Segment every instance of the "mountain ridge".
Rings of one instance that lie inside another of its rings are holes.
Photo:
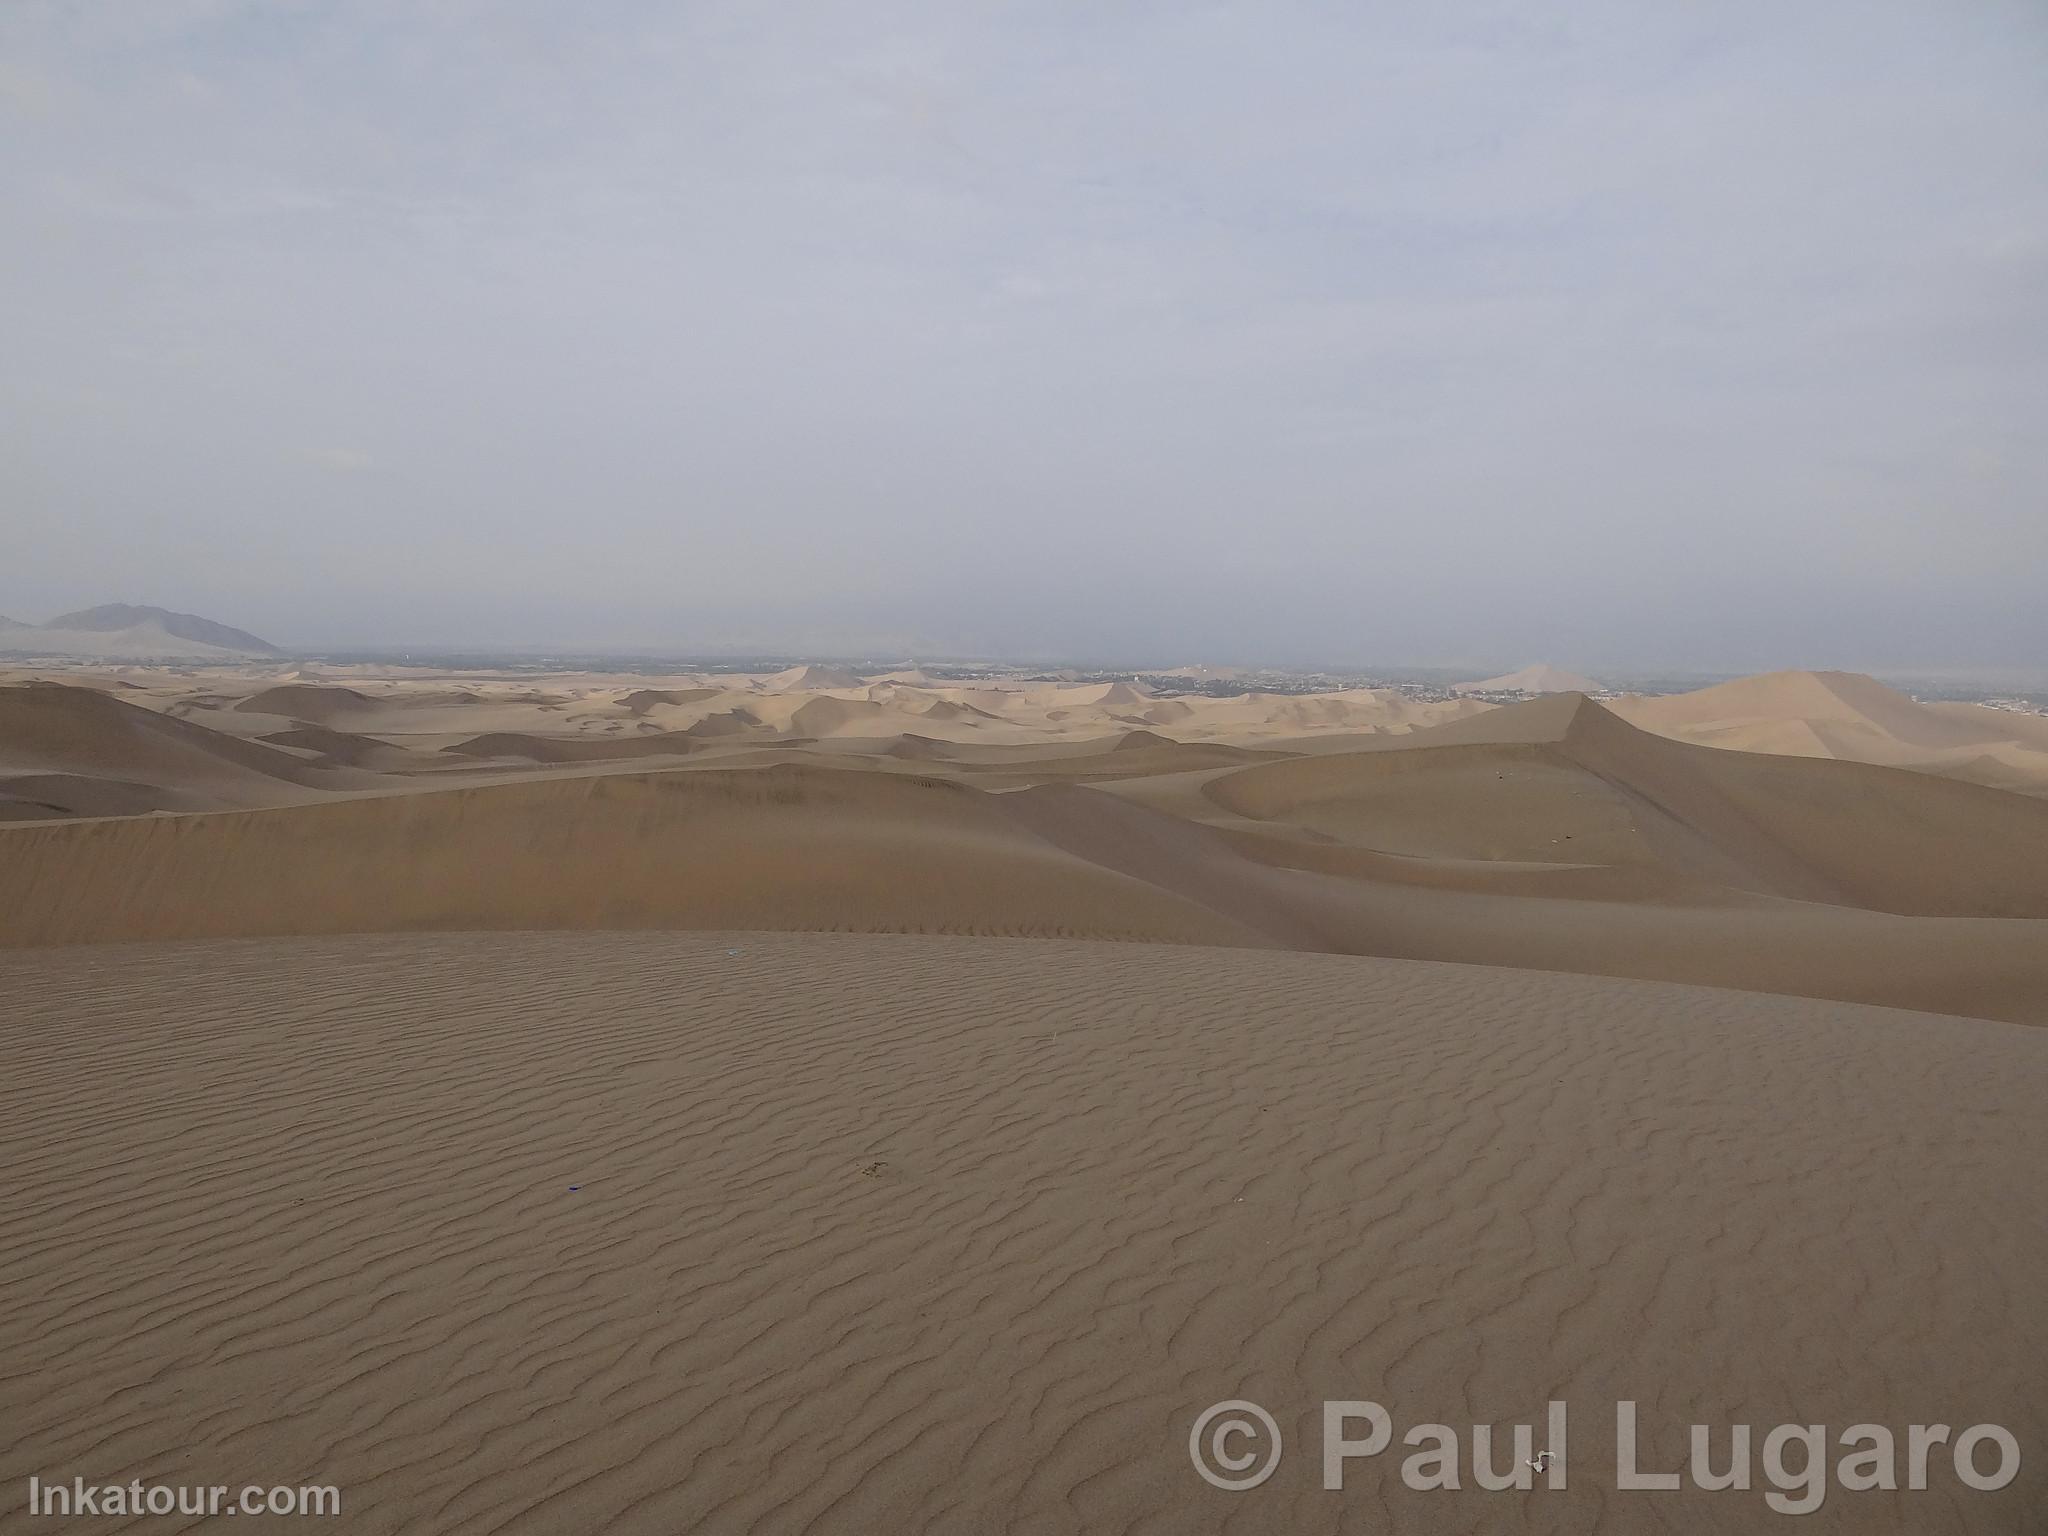
[[[281,656],[282,649],[254,634],[201,616],[152,606],[115,603],[69,612],[38,625],[0,619],[0,646],[11,652],[113,659],[186,659],[209,660]]]

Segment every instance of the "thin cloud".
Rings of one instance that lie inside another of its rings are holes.
[[[305,460],[323,469],[339,474],[353,474],[369,470],[375,463],[371,455],[359,449],[335,446],[305,448],[300,451]]]
[[[1561,654],[1710,665],[1994,660],[2048,649],[2031,575],[2048,565],[2048,287],[2048,23],[2033,5],[1912,0],[1679,8],[1600,3],[1540,25],[1483,4],[1407,8],[787,7],[188,3],[158,7],[13,7],[0,16],[0,57],[39,115],[0,142],[0,307],[11,430],[0,490],[32,532],[0,578],[0,611],[74,605],[138,584],[239,581],[245,625],[342,641],[398,621],[415,638],[916,634],[980,647],[1287,659]],[[333,548],[337,525],[407,563]]]

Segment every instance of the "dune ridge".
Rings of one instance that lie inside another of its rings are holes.
[[[1034,774],[995,792],[923,771],[856,772],[815,760],[538,777],[211,816],[15,825],[1,831],[0,946],[424,929],[755,928],[1098,937],[1444,959],[1704,983],[2048,1023],[2048,924],[1981,910],[2040,888],[2020,817],[2048,810],[2029,799],[1899,774],[1904,784],[1985,813],[2002,838],[1980,860],[1886,887],[1921,910],[1912,916],[1817,901],[1797,888],[1826,874],[1850,880],[1891,854],[1852,851],[1830,866],[1776,848],[1721,783],[1650,778],[1633,800],[1568,756],[1529,778],[1541,741],[1505,741],[1377,751],[1083,781]],[[1360,812],[1389,781],[1448,793],[1445,805],[1406,800],[1389,824],[1414,840],[1463,816],[1485,794],[1505,797],[1514,825],[1560,826],[1574,795],[1613,822],[1584,841],[1521,849],[1390,851]],[[1490,728],[1499,737],[1552,734],[1586,758],[1641,748],[1654,771],[1673,758],[1722,768],[1735,756],[1661,741],[1565,698]],[[1878,797],[1897,789],[1884,769],[1773,758],[1765,774],[1811,777],[1879,780]],[[1156,785],[1237,814],[1207,821],[1145,802]],[[1660,796],[1668,826],[1641,836],[1637,800]],[[1684,822],[1680,790],[1731,825]],[[1898,834],[1910,840],[1945,835],[1937,818]],[[1476,779],[1440,761],[1478,752]],[[1161,749],[1100,750],[1114,764]]]
[[[629,681],[350,678],[347,683],[0,688],[0,946],[417,929],[755,928],[1021,934],[1275,947],[1680,981],[2048,1023],[2048,802],[1896,766],[1735,751],[1650,733],[1578,693],[1409,715],[1378,694],[1173,699],[1119,684],[818,690],[732,676],[653,689]],[[1850,718],[1978,730],[1865,681],[1800,677],[1722,694],[1808,709],[1779,723],[1814,732]],[[1188,736],[1258,711],[1268,734]]]
[[[582,777],[340,801],[277,811],[9,828],[12,876],[0,917],[0,944],[448,928],[731,926],[1005,933],[1090,933],[1230,944],[1249,936],[1198,908],[1062,853],[1017,827],[996,798],[939,779],[849,774],[788,763],[762,769]]]

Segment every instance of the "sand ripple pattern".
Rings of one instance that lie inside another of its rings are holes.
[[[1778,1525],[1757,1494],[1614,1495],[1607,1443],[1614,1397],[1639,1398],[1663,1463],[1690,1420],[2003,1422],[2030,1454],[2020,1481],[2000,1494],[1834,1495],[1802,1532],[2024,1532],[2048,1524],[2048,1192],[2048,1031],[1677,986],[1339,956],[1032,940],[698,932],[369,936],[0,954],[6,1057],[0,1207],[0,1531],[55,1528],[23,1515],[26,1477],[340,1484],[346,1519],[279,1526],[374,1532],[1750,1532]],[[1385,1458],[1330,1495],[1307,1448],[1326,1396],[1379,1398],[1406,1422],[1535,1422],[1553,1395],[1574,1404],[1574,1485],[1567,1494],[1408,1493]],[[1243,1395],[1273,1409],[1294,1449],[1265,1488],[1233,1496],[1198,1482],[1184,1459],[1189,1423],[1211,1401]]]

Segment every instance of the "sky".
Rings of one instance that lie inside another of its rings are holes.
[[[195,611],[290,646],[649,647],[1226,663],[1527,663],[1725,668],[2048,665],[2048,10],[2035,0],[1118,3],[640,3],[636,0],[6,0],[0,40],[0,613],[30,621],[109,600]]]

